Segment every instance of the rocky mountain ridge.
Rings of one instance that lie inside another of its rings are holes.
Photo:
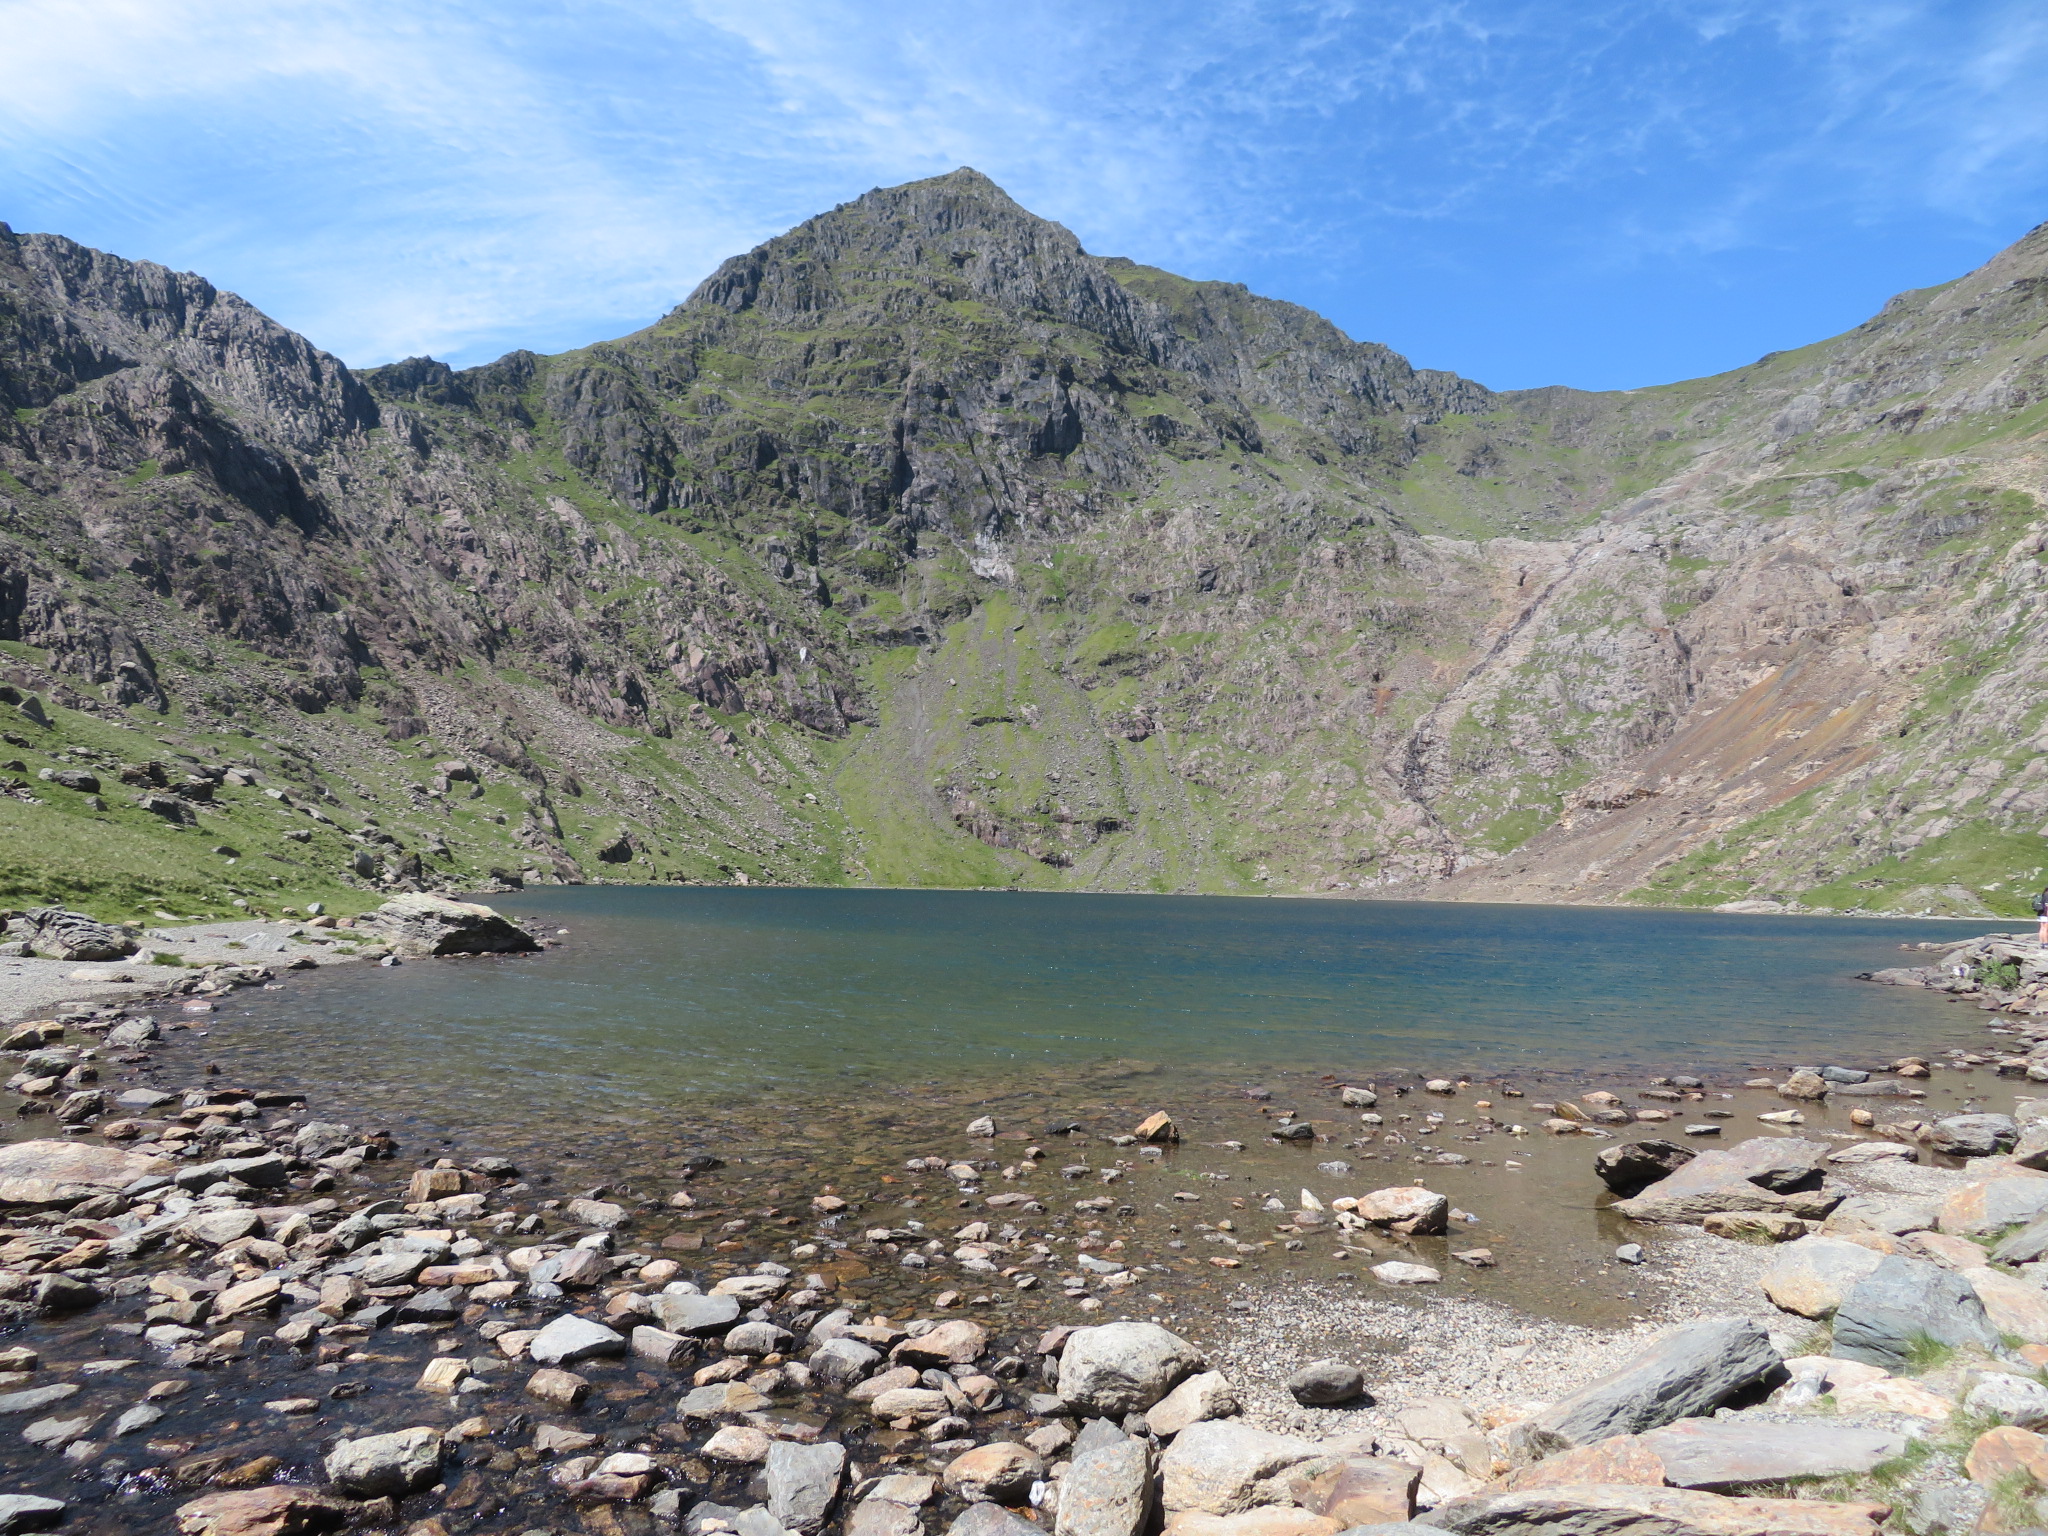
[[[174,905],[497,878],[858,882],[1788,904],[1864,910],[2009,910],[2043,866],[2037,665],[2047,384],[2041,229],[1958,283],[1900,297],[1857,331],[1714,378],[1638,392],[1494,391],[1350,339],[1302,308],[1089,253],[973,171],[871,193],[728,262],[647,331],[552,358],[522,352],[468,371],[423,358],[357,373],[203,280],[36,234],[0,238],[0,642],[9,690],[48,721],[14,725],[0,897]],[[65,788],[53,774],[98,771],[99,792]],[[114,783],[154,758],[163,785]]]

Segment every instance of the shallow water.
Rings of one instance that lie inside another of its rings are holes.
[[[584,887],[500,899],[502,907],[544,929],[569,928],[562,949],[527,961],[325,970],[253,1006],[266,1034],[307,1064],[389,1071],[393,1087],[545,1093],[548,1109],[673,1103],[678,1095],[742,1097],[843,1079],[955,1078],[1136,1058],[1191,1069],[1472,1072],[1584,1069],[1726,1072],[1798,1060],[1887,1057],[1964,1026],[1955,1006],[1922,992],[1855,983],[1855,972],[1924,959],[1899,953],[1902,942],[1960,939],[1997,923],[1866,921],[1559,907],[950,892]]]
[[[1722,1109],[1729,1141],[1772,1130],[1752,1118],[1783,1103],[1735,1085],[1798,1061],[1870,1065],[1975,1039],[1983,1016],[1932,994],[1854,982],[1855,972],[1925,959],[1899,946],[1997,926],[1529,907],[964,893],[612,888],[553,890],[500,903],[540,929],[568,928],[562,948],[531,958],[332,968],[225,1004],[203,1046],[234,1079],[306,1090],[319,1113],[390,1126],[422,1160],[435,1145],[511,1156],[571,1189],[598,1185],[656,1200],[684,1182],[683,1159],[710,1150],[730,1166],[696,1186],[720,1217],[752,1221],[736,1239],[771,1253],[801,1240],[772,1230],[821,1188],[859,1197],[866,1221],[951,1232],[990,1193],[1026,1191],[1062,1221],[1094,1222],[1175,1274],[1153,1283],[1198,1308],[1255,1276],[1355,1274],[1385,1258],[1421,1259],[1446,1270],[1446,1283],[1552,1315],[1605,1324],[1636,1315],[1655,1279],[1610,1265],[1615,1244],[1644,1234],[1602,1211],[1586,1140],[1500,1134],[1488,1120],[1538,1125],[1544,1099],[1692,1071],[1715,1085],[1710,1099],[1675,1109],[1680,1123]],[[1376,1240],[1371,1257],[1301,1233],[1262,1205],[1420,1181],[1482,1218],[1444,1239]],[[1161,1107],[1176,1116],[1186,1140],[1157,1160],[1110,1140]],[[876,1296],[975,1283],[943,1268],[847,1276]],[[978,1190],[901,1165],[933,1155],[991,1161]],[[1371,1127],[1337,1101],[1341,1083],[1380,1085],[1384,1125]],[[1316,1142],[1286,1145],[1269,1136],[1285,1109],[1315,1125]],[[1421,1094],[1417,1074],[1473,1080],[1451,1100]],[[1497,1251],[1499,1268],[1469,1271],[1448,1255],[1479,1244]],[[1951,1107],[1971,1084],[1943,1073],[1929,1107]],[[995,1140],[966,1138],[966,1123],[986,1112],[999,1124]],[[1066,1215],[1080,1199],[1109,1195],[1108,1213]],[[1020,1155],[1031,1142],[1048,1151],[1037,1170]]]

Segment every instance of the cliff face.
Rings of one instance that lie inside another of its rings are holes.
[[[0,856],[0,884],[37,896],[121,887],[114,905],[483,877],[891,881],[1143,889],[1359,891],[1540,899],[1783,900],[1850,908],[2009,906],[2042,863],[2036,668],[2047,377],[2041,230],[1959,283],[1899,298],[1857,332],[1714,379],[1621,394],[1496,392],[1353,341],[1301,308],[1089,253],[971,171],[870,194],[733,260],[649,330],[552,359],[521,353],[461,373],[422,358],[358,374],[201,280],[37,235],[0,235],[0,632],[9,687],[57,707],[7,733],[21,774],[0,815],[43,850]],[[110,793],[100,808],[35,776],[41,766],[157,757],[220,785],[183,826]]]

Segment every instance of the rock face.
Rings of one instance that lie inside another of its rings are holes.
[[[423,894],[407,894],[393,899],[357,924],[382,937],[398,952],[419,957],[532,952],[539,947],[536,939],[489,907]]]
[[[1204,1362],[1194,1347],[1159,1325],[1140,1322],[1120,1322],[1076,1329],[1066,1342],[1061,1356],[1058,1383],[1059,1396],[1083,1412],[1116,1416],[1148,1410]]]
[[[1674,1329],[1615,1372],[1514,1426],[1512,1438],[1525,1455],[1541,1456],[1623,1434],[1640,1433],[1692,1415],[1703,1414],[1781,1368],[1783,1361],[1762,1328],[1747,1318],[1709,1319]]]
[[[1926,1261],[1895,1254],[1884,1257],[1869,1275],[1853,1284],[1835,1312],[1833,1354],[1890,1368],[1905,1364],[1924,1340],[1941,1345],[1995,1350],[1999,1343],[1976,1293],[1965,1276]]]

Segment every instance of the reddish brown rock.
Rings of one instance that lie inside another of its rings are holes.
[[[1509,1492],[1582,1485],[1617,1485],[1661,1487],[1665,1481],[1663,1462],[1638,1436],[1624,1434],[1571,1449],[1511,1473],[1504,1482]]]

